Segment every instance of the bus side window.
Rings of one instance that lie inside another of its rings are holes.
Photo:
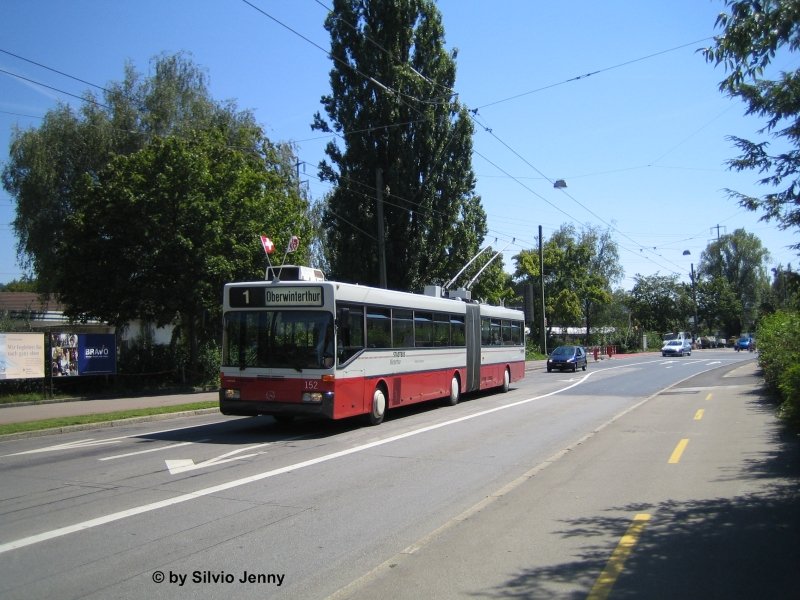
[[[410,310],[392,309],[392,348],[399,348],[414,347],[414,331],[413,312]]]
[[[466,345],[465,336],[465,321],[463,316],[459,315],[451,315],[450,319],[451,339],[452,346],[462,347]]]
[[[367,343],[370,348],[391,348],[391,314],[389,308],[369,307],[367,310]]]
[[[415,347],[429,347],[433,345],[433,336],[434,330],[433,313],[415,311],[414,315]]]

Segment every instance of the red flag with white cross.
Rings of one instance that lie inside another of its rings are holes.
[[[270,238],[262,234],[260,237],[263,249],[267,255],[273,253],[275,249],[275,245]]]

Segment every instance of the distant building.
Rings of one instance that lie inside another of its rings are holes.
[[[79,322],[71,322],[64,314],[62,305],[52,297],[44,297],[34,292],[0,292],[0,314],[11,321],[25,324],[26,329],[49,332],[66,331],[73,333],[119,333],[118,342],[124,344],[138,339],[146,333],[152,343],[158,345],[170,345],[173,327],[157,327],[134,321],[119,329],[101,321],[90,320],[85,323]]]

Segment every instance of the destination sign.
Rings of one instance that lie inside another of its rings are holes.
[[[229,305],[233,308],[246,308],[251,307],[255,308],[276,306],[289,307],[296,306],[307,307],[311,306],[318,307],[323,306],[323,291],[321,286],[238,286],[229,288]]]

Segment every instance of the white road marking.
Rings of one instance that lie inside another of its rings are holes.
[[[168,470],[172,475],[202,468],[211,467],[220,464],[252,457],[264,453],[263,451],[241,456],[233,456],[242,452],[276,444],[305,439],[312,437],[309,433],[297,436],[264,443],[234,450],[214,458],[208,459],[199,463],[195,464],[192,459],[182,459],[164,460]],[[210,440],[199,440],[202,442],[211,441]]]
[[[93,438],[60,444],[27,451],[4,455],[0,456],[0,458],[12,456],[75,449],[85,447],[115,443],[120,440],[135,438],[142,438],[159,435],[165,433],[195,428],[197,424],[184,427],[179,427],[156,431],[115,437],[102,440],[95,440]],[[220,421],[204,424],[209,425],[225,421]]]
[[[262,453],[262,451],[240,456],[233,456],[240,453],[259,448],[272,444],[272,442],[268,442],[231,451],[214,458],[195,464],[192,459],[183,459],[165,460],[168,471],[173,475],[202,468],[214,466],[236,460],[240,460],[252,457]]]
[[[187,441],[169,445],[137,451],[105,457],[98,459],[100,461],[106,461],[149,453],[164,451],[183,446],[210,441],[210,437],[196,442]]]
[[[585,376],[573,384],[549,393],[488,409],[454,419],[431,425],[304,461],[201,489],[160,501],[134,507],[77,523],[8,542],[0,545],[0,554],[33,545],[42,542],[107,524],[133,516],[172,506],[231,489],[330,461],[394,442],[477,418],[500,411],[509,409],[561,393],[579,385],[601,370],[588,371]],[[624,368],[641,364],[651,364],[652,360],[638,363],[627,363],[604,369],[602,371]]]
[[[87,439],[74,441],[27,451],[10,454],[3,456],[16,456],[48,452],[52,452],[104,445],[119,443],[119,439],[95,440],[92,437]]]
[[[406,432],[294,464],[267,471],[155,502],[120,511],[8,542],[0,545],[0,554],[103,525],[137,515],[172,506],[283,474],[312,466],[425,433],[525,404],[566,391],[588,379],[596,371],[589,373],[579,381],[569,386],[543,395],[522,400]]]

